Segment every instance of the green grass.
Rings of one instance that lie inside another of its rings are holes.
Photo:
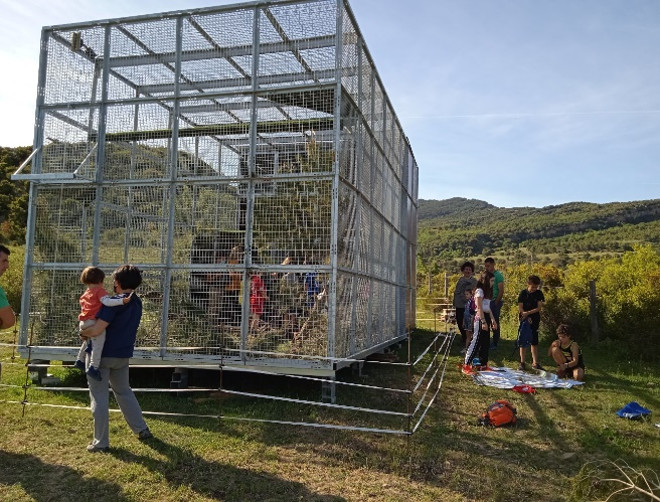
[[[457,370],[459,343],[455,342],[439,398],[416,434],[411,437],[185,417],[145,417],[157,439],[142,444],[131,433],[120,414],[111,414],[111,453],[91,455],[83,449],[92,437],[90,411],[26,406],[5,403],[0,403],[0,500],[177,501],[181,500],[274,501],[401,501],[551,501],[596,499],[609,489],[608,485],[593,484],[585,475],[591,462],[622,459],[634,468],[660,471],[660,443],[654,423],[660,421],[660,379],[657,369],[617,359],[615,347],[605,344],[583,347],[588,370],[584,387],[567,390],[539,390],[536,395],[520,395],[510,391],[478,386]],[[140,394],[142,409],[290,419],[313,419],[330,423],[378,424],[356,412],[329,412],[309,407],[223,396]],[[492,429],[476,426],[476,420],[491,401],[505,398],[517,406],[519,421],[513,428]],[[249,391],[257,385],[262,392],[318,400],[319,387],[308,384],[282,386],[277,379],[247,381],[235,378],[231,384]],[[338,402],[400,409],[403,401],[356,389],[338,391]],[[405,377],[399,370],[371,366],[362,377],[342,373],[342,378],[372,385],[393,385]],[[83,393],[57,394],[30,389],[28,401],[88,406],[88,397]],[[2,383],[24,383],[25,367],[10,364],[12,349],[1,347]],[[629,421],[618,418],[614,412],[632,399],[653,410],[652,420]],[[513,341],[504,339],[492,363],[513,366]],[[62,378],[65,385],[84,385],[81,373],[55,366],[48,371]],[[0,388],[0,400],[22,400],[22,389]],[[430,339],[430,332],[418,330],[414,336],[416,351]],[[156,372],[145,372],[135,386],[155,385]],[[379,425],[396,428],[395,420],[384,418]],[[12,342],[12,333],[2,333],[0,342]],[[398,357],[406,358],[404,347]]]

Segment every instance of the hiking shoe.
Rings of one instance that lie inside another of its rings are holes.
[[[524,362],[520,362],[519,367],[518,365],[518,370],[523,371],[525,371],[525,364]]]
[[[89,453],[103,453],[108,451],[110,447],[100,447],[96,445],[92,444],[88,444],[86,448]]]
[[[541,371],[545,371],[545,369],[538,363],[536,363],[532,365],[532,367],[533,369]]]
[[[85,364],[84,362],[80,360],[76,360],[73,366],[74,367],[82,371],[85,371]]]
[[[152,433],[150,431],[148,427],[139,432],[138,437],[139,440],[145,440],[150,439],[154,437]]]
[[[98,381],[102,381],[102,376],[100,372],[96,367],[90,366],[86,373],[88,376]]]

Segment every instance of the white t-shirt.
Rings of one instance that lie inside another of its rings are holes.
[[[475,292],[475,298],[482,298],[482,309],[484,313],[491,313],[490,304],[491,299],[485,299],[484,296],[484,292],[481,288],[477,288]]]

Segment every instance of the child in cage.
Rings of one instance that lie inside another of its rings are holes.
[[[250,310],[252,318],[251,323],[251,330],[256,331],[258,327],[262,315],[263,315],[265,303],[268,299],[264,282],[259,271],[255,270],[251,272],[250,283]]]
[[[96,324],[96,316],[103,305],[113,307],[124,305],[130,301],[132,292],[111,296],[105,291],[103,284],[105,277],[105,273],[97,267],[85,267],[81,274],[80,281],[88,287],[79,299],[81,309],[79,317],[79,331]],[[102,379],[99,367],[106,335],[105,331],[100,335],[94,338],[86,339],[81,346],[74,367],[85,371],[85,353],[90,350],[89,366],[86,371],[87,375],[99,381]]]

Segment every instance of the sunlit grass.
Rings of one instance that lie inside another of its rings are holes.
[[[536,395],[519,395],[510,391],[478,386],[457,370],[459,343],[455,341],[439,399],[414,437],[407,437],[235,421],[228,418],[246,417],[362,424],[366,419],[358,412],[326,410],[308,406],[214,394],[143,394],[138,396],[144,410],[208,414],[227,418],[209,418],[146,416],[157,440],[142,444],[131,433],[120,414],[111,414],[112,453],[92,457],[83,449],[91,437],[91,412],[26,405],[24,418],[21,404],[0,403],[0,500],[282,500],[379,500],[452,501],[456,500],[543,501],[567,500],[578,488],[575,481],[583,465],[595,461],[624,459],[632,468],[660,471],[660,447],[653,421],[623,421],[614,412],[632,399],[656,411],[660,402],[660,379],[656,368],[618,359],[615,350],[606,343],[584,347],[587,369],[586,386],[569,390],[539,390]],[[236,377],[225,385],[319,401],[321,388],[315,384],[293,384],[284,379]],[[518,423],[512,428],[492,429],[476,426],[477,417],[495,399],[507,399],[518,408]],[[406,402],[358,389],[338,391],[338,402],[398,409]],[[365,371],[363,375],[341,374],[341,379],[375,385],[407,384],[398,371],[378,366]],[[28,401],[88,407],[87,393],[58,393],[28,389]],[[10,366],[12,349],[1,348],[2,382],[23,385],[27,377],[23,359]],[[60,378],[60,385],[85,386],[81,372],[54,365],[48,372]],[[168,386],[167,376],[148,371],[134,374],[134,386]],[[514,366],[513,341],[506,337],[492,359],[496,365]],[[23,400],[23,388],[0,388],[0,400]],[[413,337],[423,347],[432,333],[418,330]],[[384,418],[379,425],[395,427],[394,421]],[[4,332],[1,341],[10,343],[11,333]],[[405,359],[405,343],[397,356]]]

